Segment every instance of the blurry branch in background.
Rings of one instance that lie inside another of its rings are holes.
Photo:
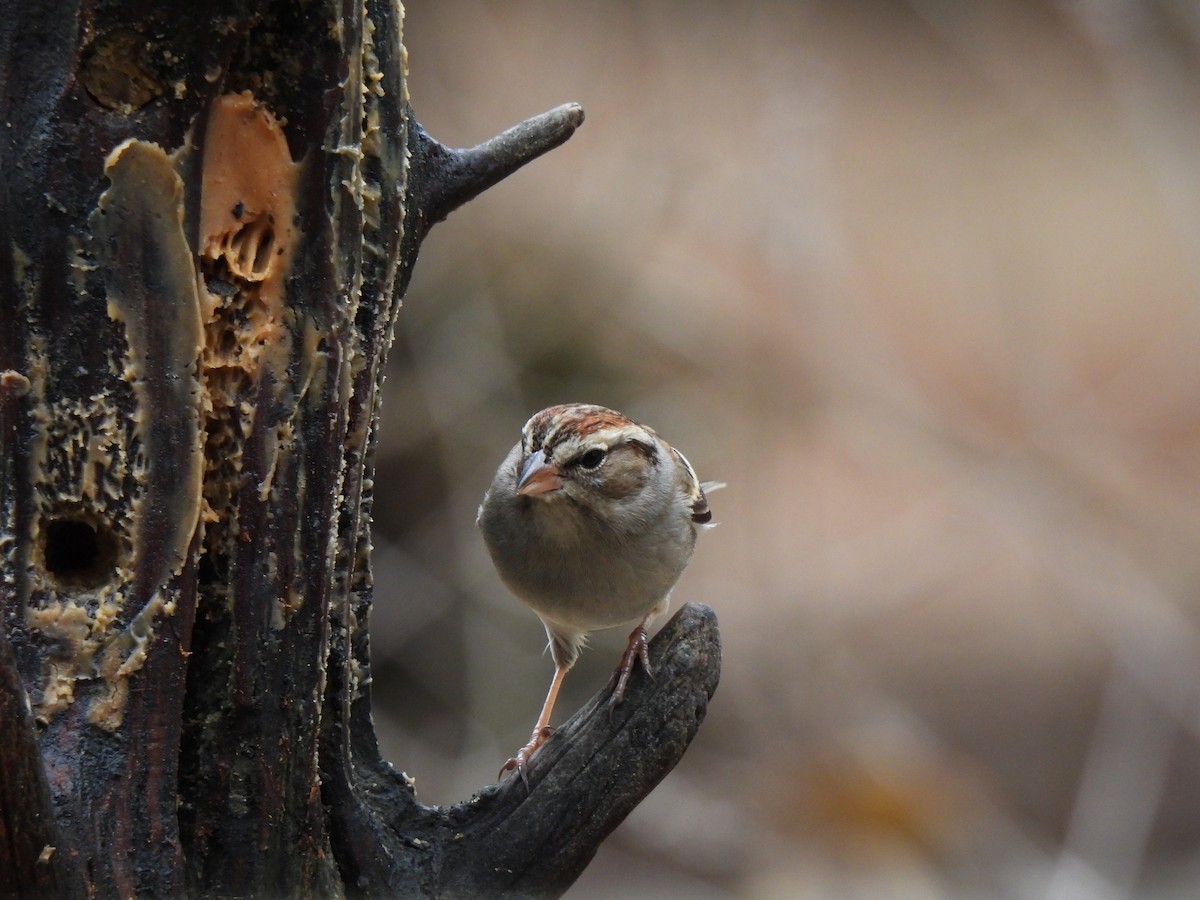
[[[1061,437],[1060,427],[1079,411],[1066,405],[1052,408],[1057,421],[1040,421],[1034,430],[1052,462],[1067,474],[1055,482],[1061,506],[1075,509],[1082,524],[1062,529],[1058,539],[1063,595],[1112,655],[1062,844],[1049,870],[1046,898],[1133,896],[1150,864],[1155,831],[1171,781],[1179,747],[1200,737],[1200,637],[1188,602],[1172,595],[1129,549],[1088,518],[1087,491],[1111,489]],[[1200,87],[1195,58],[1200,49],[1200,9],[1194,4],[1150,4],[1127,0],[1085,0],[1049,5],[1044,22],[1066,52],[1079,53],[1094,74],[1101,109],[1130,148],[1137,164],[1129,179],[1145,179],[1183,253],[1191,292],[1200,284],[1200,175],[1195,154],[1200,144]],[[1044,86],[997,49],[977,17],[927,0],[907,0],[914,11],[1015,106],[1050,132],[1070,132],[1060,106],[1039,102]],[[1138,356],[1185,354],[1194,359],[1194,347],[1180,350],[1168,339]],[[1071,402],[1081,410],[1096,399],[1088,390]],[[1006,15],[1002,5],[993,4],[982,15]],[[1038,390],[1032,381],[1025,388],[1030,397]],[[1047,508],[1042,515],[1050,521],[1056,514]],[[1179,388],[1164,384],[1163,393]]]
[[[1091,48],[1106,78],[1126,135],[1141,156],[1181,241],[1191,250],[1194,277],[1200,281],[1200,276],[1200,221],[1200,173],[1195,166],[1195,148],[1200,145],[1200,122],[1194,112],[1200,105],[1200,85],[1174,45],[1182,44],[1190,55],[1200,51],[1200,15],[1195,4],[1178,3],[1173,20],[1168,10],[1171,4],[1144,4],[1127,0],[1094,0],[1062,6]]]

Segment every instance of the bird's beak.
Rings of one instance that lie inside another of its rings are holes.
[[[517,483],[517,494],[525,496],[537,496],[559,490],[563,484],[563,477],[560,469],[547,461],[543,450],[539,451],[527,458],[522,466]]]

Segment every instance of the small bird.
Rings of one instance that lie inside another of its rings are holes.
[[[552,732],[549,722],[559,688],[592,631],[637,621],[615,674],[611,703],[619,703],[637,660],[650,676],[647,629],[653,619],[667,610],[670,592],[692,556],[698,530],[713,518],[704,492],[722,485],[700,483],[687,459],[652,430],[602,406],[574,403],[549,407],[531,417],[522,430],[521,439],[502,462],[478,512],[477,522],[497,571],[507,587],[537,613],[547,633],[556,671],[529,743],[504,765],[500,775],[516,770],[524,780],[527,762]]]

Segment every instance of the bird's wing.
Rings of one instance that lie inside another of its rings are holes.
[[[711,523],[712,513],[708,503],[705,491],[718,489],[725,486],[722,482],[700,482],[691,464],[681,452],[672,447],[673,452],[681,464],[680,468],[682,485],[690,505],[693,523],[702,524]]]

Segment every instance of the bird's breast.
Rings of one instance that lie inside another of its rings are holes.
[[[502,578],[512,591],[538,613],[561,624],[588,631],[616,626],[642,618],[667,596],[687,564],[694,539],[669,539],[656,529],[638,536],[578,527],[578,516],[567,517],[568,522],[556,521],[554,515],[527,522],[518,539],[503,552],[492,555]]]

